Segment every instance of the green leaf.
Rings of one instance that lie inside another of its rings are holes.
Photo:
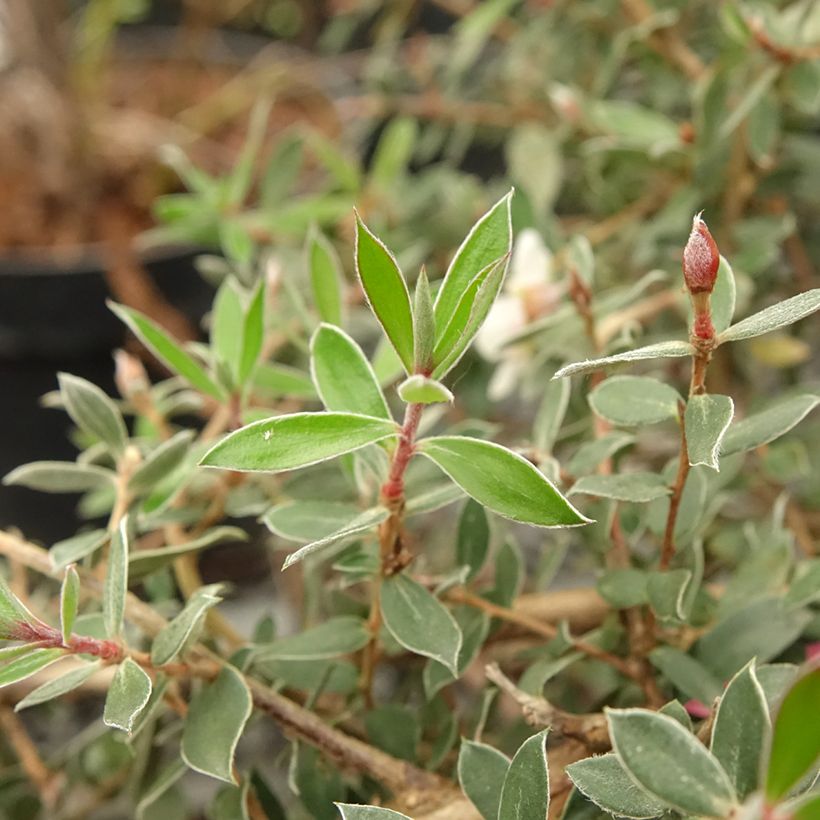
[[[655,649],[649,655],[650,662],[688,699],[700,700],[705,705],[710,706],[721,693],[722,689],[721,682],[702,664],[690,655],[670,646],[663,646]]]
[[[341,264],[335,249],[326,237],[318,229],[313,229],[308,236],[306,250],[307,263],[310,279],[314,303],[322,321],[337,326],[342,324],[343,310],[343,297],[342,288],[343,278]]]
[[[26,679],[58,660],[66,656],[65,650],[58,648],[39,648],[33,650],[29,653],[15,659],[0,668],[0,688]]]
[[[98,661],[91,663],[84,662],[79,666],[37,687],[15,705],[15,712],[46,702],[63,695],[79,687],[94,674],[102,668],[102,664]]]
[[[121,632],[124,615],[128,581],[128,563],[129,545],[128,516],[124,516],[116,531],[111,535],[106,572],[104,583],[102,605],[106,634],[110,638],[116,638]]]
[[[186,764],[194,770],[226,782],[235,784],[233,769],[234,752],[245,725],[252,711],[252,698],[246,683],[238,671],[226,664],[213,682],[204,684],[191,701],[184,725],[181,748],[182,757]]]
[[[162,629],[154,638],[151,649],[151,661],[154,666],[161,666],[171,662],[183,649],[185,645],[206,614],[207,610],[218,604],[222,599],[218,594],[221,589],[221,584],[211,584],[203,587],[195,591],[189,598],[181,612]]]
[[[42,622],[37,619],[11,590],[4,579],[0,575],[0,639],[17,640],[17,628],[19,624],[28,624],[36,626],[43,626]]]
[[[515,754],[505,777],[499,805],[498,820],[533,820],[547,817],[550,796],[548,767],[546,749],[547,729],[525,741]]]
[[[219,526],[206,531],[201,536],[178,545],[172,545],[150,550],[140,550],[132,552],[129,556],[128,570],[129,582],[133,583],[166,566],[181,556],[197,552],[219,543],[246,541],[249,533],[239,527],[225,526]]]
[[[431,404],[438,403],[451,403],[455,400],[452,392],[438,381],[421,375],[412,375],[397,387],[400,398],[407,403]]]
[[[522,522],[545,527],[574,526],[589,523],[589,519],[580,514],[534,466],[517,454],[497,444],[467,437],[450,436],[429,438],[418,443],[418,451],[433,461],[472,498],[502,516]]]
[[[114,454],[120,455],[128,442],[128,435],[125,423],[119,410],[113,401],[96,385],[84,379],[65,373],[60,373],[58,377],[61,395],[67,411],[77,426],[92,437],[105,443]]]
[[[422,586],[403,574],[399,574],[386,579],[382,586],[381,597],[381,610],[386,628],[398,643],[410,651],[437,660],[449,669],[453,674],[457,674],[457,661],[462,642],[462,634],[450,611]]]
[[[245,139],[233,168],[225,181],[226,187],[226,205],[237,207],[244,202],[252,186],[254,166],[267,131],[272,102],[268,99],[261,99],[256,101],[251,112]]]
[[[813,558],[798,564],[784,600],[787,605],[793,608],[799,608],[820,601],[820,558]]]
[[[429,660],[425,666],[423,674],[423,682],[425,694],[428,700],[432,700],[441,688],[451,683],[461,676],[478,655],[488,634],[491,620],[487,614],[479,610],[465,606],[456,609],[454,615],[462,633],[463,639],[457,662],[457,676],[455,676],[441,664],[433,660]]]
[[[597,590],[604,599],[613,606],[620,609],[641,605],[648,601],[647,586],[647,572],[636,568],[609,569],[603,573],[597,582]]]
[[[435,305],[436,324],[440,342],[447,324],[456,312],[463,295],[476,276],[488,266],[510,253],[512,245],[511,202],[513,191],[510,191],[483,216],[475,224],[456,252],[449,266],[436,298]]]
[[[423,266],[416,282],[414,297],[414,371],[420,373],[429,373],[433,368],[433,356],[436,340],[436,323],[433,302],[426,270]]]
[[[252,377],[252,384],[255,389],[276,398],[315,399],[317,394],[313,383],[309,375],[295,368],[284,365],[262,362],[256,368]]]
[[[234,382],[238,381],[239,360],[241,355],[244,315],[244,311],[238,285],[230,275],[223,281],[215,297],[211,314],[211,346],[217,360],[226,366]]]
[[[19,485],[44,492],[69,493],[78,493],[113,485],[117,477],[113,471],[94,465],[55,461],[38,461],[22,465],[5,476],[2,482],[6,485]]]
[[[693,573],[688,569],[681,568],[664,571],[651,572],[648,577],[647,588],[650,604],[659,618],[685,621],[689,614],[687,606],[689,588],[693,581]]]
[[[223,392],[202,367],[169,336],[145,315],[128,307],[108,301],[108,306],[157,357],[167,365],[170,369],[184,378],[195,388],[219,401],[224,399]]]
[[[421,732],[416,710],[406,705],[395,703],[388,703],[369,710],[363,717],[368,740],[378,748],[397,758],[415,763],[417,759],[417,749]]]
[[[736,301],[736,283],[732,267],[721,254],[715,285],[711,295],[712,322],[716,333],[720,334],[730,326],[734,313]]]
[[[688,731],[693,731],[693,726],[692,719],[684,707],[679,700],[674,699],[659,709],[660,713],[670,716],[683,726]]]
[[[274,506],[263,516],[263,521],[274,534],[286,539],[301,542],[308,542],[321,539],[347,526],[362,513],[361,509],[353,504],[331,501],[306,500],[287,502]]]
[[[566,767],[566,772],[574,785],[583,795],[604,811],[617,817],[645,820],[663,815],[666,810],[665,804],[649,794],[634,782],[615,753],[609,753],[576,762]]]
[[[276,206],[280,205],[291,191],[302,169],[303,155],[303,137],[297,133],[286,133],[277,143],[269,158],[266,169],[260,183],[260,203],[265,210],[272,209]]]
[[[503,256],[480,271],[469,285],[458,304],[455,313],[443,332],[438,328],[439,338],[434,354],[435,366],[432,375],[436,378],[441,378],[457,364],[482,326],[499,293],[507,271],[509,256]]]
[[[804,799],[795,801],[789,805],[791,820],[818,820],[820,817],[820,794],[814,793],[806,795]]]
[[[364,533],[374,528],[389,517],[389,511],[382,507],[375,507],[361,513],[346,525],[337,531],[312,542],[289,554],[284,561],[282,569],[286,569],[310,555],[337,543]]]
[[[593,411],[600,417],[616,425],[635,427],[658,423],[677,416],[680,397],[675,389],[657,380],[646,377],[626,376],[614,376],[605,380],[589,394],[588,401]]]
[[[335,803],[340,812],[341,816],[344,820],[412,820],[404,814],[389,809],[378,807],[339,803]]]
[[[237,377],[239,384],[244,386],[254,369],[263,347],[265,330],[264,317],[266,288],[264,279],[260,279],[250,298],[248,306],[245,312],[242,328],[241,347],[238,364]]]
[[[281,660],[320,660],[350,654],[362,648],[368,643],[370,636],[364,620],[353,616],[337,616],[328,620],[321,624],[297,634],[278,639],[272,643],[261,646],[255,651],[255,658],[260,661]]]
[[[130,733],[137,717],[147,704],[152,690],[151,679],[141,667],[130,658],[126,658],[118,667],[109,687],[104,709],[103,720],[106,725]]]
[[[79,534],[54,544],[49,552],[52,567],[56,571],[63,569],[69,564],[76,562],[92,554],[106,543],[110,534],[105,530],[99,529]]]
[[[61,618],[61,632],[64,645],[68,644],[76,617],[78,609],[80,584],[79,576],[74,566],[70,565],[66,569],[61,588],[60,604]]]
[[[654,473],[644,472],[636,472],[613,475],[596,475],[584,476],[574,483],[568,495],[583,494],[630,502],[645,503],[670,494],[671,490],[666,484],[662,476]]]
[[[708,394],[690,396],[687,403],[684,418],[686,439],[689,462],[692,467],[701,464],[717,471],[719,470],[719,457],[722,441],[734,415],[734,405],[732,399],[727,396]]]
[[[416,494],[409,494],[405,508],[405,516],[417,515],[438,510],[463,498],[464,494],[460,488],[450,482],[447,482]]]
[[[497,820],[503,784],[510,765],[510,758],[491,746],[478,742],[462,739],[457,766],[459,783],[463,792],[473,804],[485,820]]]
[[[310,343],[311,357],[311,374],[318,393],[327,410],[354,413],[392,420],[385,398],[371,366],[358,344],[341,329],[322,323],[313,335]]]
[[[582,476],[593,471],[603,462],[614,455],[620,450],[635,442],[635,436],[621,431],[613,431],[601,437],[585,443],[581,445],[566,465],[566,470],[573,476]],[[560,381],[555,384],[563,384],[568,382]]]
[[[140,494],[152,492],[158,483],[173,472],[182,462],[188,452],[195,433],[191,430],[183,430],[161,444],[151,452],[129,479],[128,488],[132,493]]]
[[[596,359],[584,361],[567,365],[557,371],[552,378],[557,379],[602,369],[610,365],[627,362],[665,358],[672,358],[690,356],[694,353],[694,349],[690,343],[681,341],[666,341]]]
[[[472,499],[468,499],[462,510],[459,520],[456,547],[456,560],[458,565],[469,567],[468,579],[474,577],[484,565],[489,551],[490,535],[489,523],[484,507]]]
[[[388,122],[380,137],[372,159],[369,177],[371,182],[387,191],[405,171],[412,157],[418,134],[418,125],[414,118],[407,117],[399,117]]]
[[[820,403],[820,396],[805,394],[781,400],[768,408],[735,422],[731,426],[723,439],[722,454],[726,455],[751,450],[773,441],[786,433],[794,427]]]
[[[251,423],[228,435],[208,451],[202,459],[199,465],[242,471],[276,472],[309,466],[361,448],[397,435],[399,430],[395,423],[384,419],[348,413],[327,412],[323,413],[297,413]]]
[[[772,802],[782,799],[812,767],[820,755],[820,722],[816,719],[820,711],[820,668],[815,667],[797,681],[787,693],[781,704],[774,721],[772,742],[765,786],[766,797]]]
[[[153,816],[148,812],[154,809],[157,801],[182,778],[187,770],[183,761],[176,759],[160,771],[142,794],[136,808],[136,820],[149,820]]]
[[[753,659],[733,677],[720,700],[715,716],[710,749],[729,777],[739,798],[743,800],[757,789],[758,782],[760,750],[764,747],[770,731],[770,722],[766,698],[755,673],[755,664]]]
[[[413,320],[409,293],[406,283],[395,259],[384,245],[365,225],[357,214],[356,248],[355,252],[357,272],[370,306],[400,358],[407,373],[412,372],[414,361],[414,337]]]
[[[732,786],[718,761],[695,737],[671,717],[640,709],[605,709],[614,751],[632,779],[651,796],[685,814],[703,815],[709,817],[724,817],[737,802]]]
[[[802,293],[771,306],[739,322],[720,333],[718,338],[720,343],[752,338],[792,324],[820,309],[820,288]]]
[[[533,434],[533,442],[538,452],[545,455],[551,453],[553,447],[564,419],[568,405],[571,392],[571,382],[562,380],[548,382],[535,419]]]

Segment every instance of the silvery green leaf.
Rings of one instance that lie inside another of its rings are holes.
[[[171,662],[182,651],[191,635],[205,616],[207,610],[216,605],[222,600],[218,594],[221,589],[221,584],[212,584],[199,589],[191,595],[181,612],[162,629],[154,638],[151,649],[151,661],[154,666],[161,666]]]
[[[314,228],[307,236],[306,255],[314,303],[322,321],[338,326],[342,324],[343,312],[343,276],[341,264],[337,253],[333,245],[321,232]]]
[[[15,658],[0,668],[0,688],[24,680],[50,665],[66,656],[66,651],[59,648],[37,648]]]
[[[688,458],[691,466],[702,464],[714,470],[719,470],[719,455],[723,438],[731,423],[734,411],[734,405],[731,397],[711,394],[692,395],[687,402],[684,418]]]
[[[66,567],[63,581],[61,587],[60,603],[61,621],[61,632],[64,645],[68,645],[78,610],[80,583],[78,574],[74,565]]]
[[[739,322],[722,332],[718,337],[720,343],[745,339],[761,335],[792,324],[820,309],[820,288],[802,293],[771,306]]]
[[[151,816],[149,812],[157,801],[161,797],[180,780],[187,770],[183,760],[176,759],[163,769],[158,774],[142,794],[136,808],[136,820],[150,820]]]
[[[124,516],[116,530],[111,536],[103,592],[102,608],[107,637],[116,638],[121,632],[125,609],[128,581],[128,561],[130,537],[128,516]]]
[[[507,756],[493,747],[483,743],[462,739],[457,766],[459,783],[463,792],[470,800],[485,820],[497,820],[502,787],[511,762]]]
[[[505,777],[499,805],[498,820],[530,820],[547,816],[550,799],[549,774],[546,750],[547,729],[527,739],[519,748],[513,758]]]
[[[698,700],[709,707],[722,691],[721,683],[704,665],[690,655],[674,647],[668,646],[661,646],[653,650],[649,655],[650,662],[688,699]]]
[[[794,427],[820,403],[820,396],[805,394],[784,399],[766,409],[736,421],[731,425],[723,440],[722,455],[729,455],[754,449],[775,440],[789,431]]]
[[[552,379],[561,378],[602,369],[611,365],[634,361],[690,356],[694,353],[694,349],[690,343],[681,341],[668,341],[653,344],[609,356],[580,362],[567,365],[556,372]]]
[[[341,814],[342,820],[412,820],[406,815],[386,808],[370,806],[339,803],[335,803]]]
[[[677,417],[680,396],[676,390],[663,382],[649,378],[623,375],[610,377],[601,382],[588,396],[589,405],[597,415],[615,425],[636,427],[660,422]]]
[[[611,475],[596,475],[584,476],[574,483],[568,495],[583,494],[623,501],[639,503],[645,503],[670,494],[671,490],[660,475],[647,472],[636,472]]]
[[[452,403],[454,399],[453,393],[441,383],[433,379],[420,375],[412,375],[399,385],[398,392],[401,399],[406,403],[434,404],[439,403]]]
[[[103,719],[106,725],[130,733],[136,719],[149,700],[152,689],[151,679],[145,671],[130,658],[126,658],[118,666],[109,688],[105,703]]]
[[[605,709],[614,751],[631,778],[652,797],[685,814],[703,815],[709,817],[724,817],[736,806],[737,800],[732,785],[720,764],[698,739],[671,717],[642,709]]]
[[[37,687],[15,705],[15,711],[19,711],[48,701],[61,696],[79,687],[101,668],[101,663],[97,661],[92,663],[85,662],[65,673]]]
[[[64,493],[78,493],[113,485],[117,475],[112,471],[95,465],[56,461],[38,461],[19,466],[3,478],[4,485],[18,485],[45,492]]]
[[[194,437],[194,431],[185,430],[180,432],[161,444],[146,457],[144,461],[133,474],[129,480],[128,485],[130,491],[138,494],[151,492],[158,482],[165,478],[181,464],[189,450],[192,441]]]
[[[566,464],[566,471],[573,476],[582,476],[595,470],[601,463],[615,455],[618,451],[631,444],[636,440],[634,435],[620,431],[613,431],[600,437],[582,444]]]
[[[568,406],[571,390],[571,383],[563,380],[552,380],[547,383],[534,423],[533,443],[538,452],[547,454],[551,452],[564,418]]]
[[[262,662],[273,660],[322,660],[352,653],[364,647],[370,638],[365,622],[360,618],[353,616],[337,616],[297,634],[280,638],[271,643],[260,646],[254,652],[255,659]]]
[[[126,446],[128,439],[127,429],[121,414],[115,403],[96,385],[82,378],[61,372],[58,376],[61,394],[67,411],[77,426],[91,436],[104,442],[114,454],[120,455]]]
[[[54,544],[49,552],[49,556],[54,570],[62,569],[69,564],[77,562],[101,548],[109,538],[109,533],[105,530],[99,529],[79,534]]]
[[[405,515],[415,515],[435,511],[460,499],[464,498],[464,492],[458,486],[449,482],[416,494],[408,494],[405,510]]]

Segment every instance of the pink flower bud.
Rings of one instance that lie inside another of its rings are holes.
[[[711,293],[714,287],[720,260],[718,247],[701,215],[697,214],[693,220],[692,230],[683,252],[683,271],[686,284],[690,294]]]

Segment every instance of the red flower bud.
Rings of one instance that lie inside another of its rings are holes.
[[[692,230],[683,252],[683,271],[686,284],[690,294],[711,293],[714,287],[720,260],[718,248],[706,224],[701,218],[699,213],[693,219]]]

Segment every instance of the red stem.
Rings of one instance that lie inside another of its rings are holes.
[[[401,429],[399,442],[392,461],[388,477],[382,488],[382,496],[388,500],[395,500],[401,497],[404,491],[404,475],[414,451],[414,443],[423,408],[422,404],[415,403],[407,405],[404,421]]]

